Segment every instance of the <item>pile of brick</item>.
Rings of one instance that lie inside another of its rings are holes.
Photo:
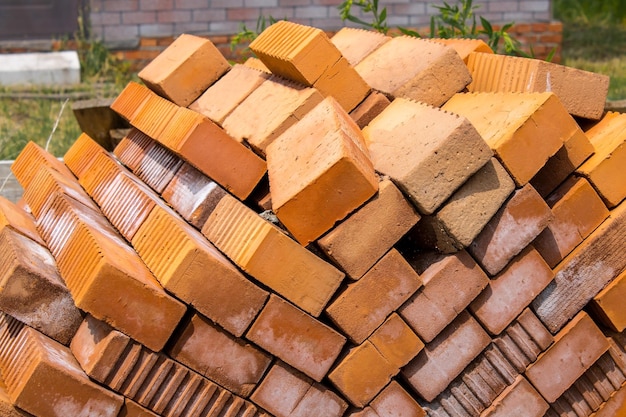
[[[139,74],[143,83],[130,82],[110,106],[133,126],[111,153],[83,133],[60,162],[33,143],[26,146],[11,168],[26,191],[18,205],[0,199],[0,356],[2,415],[75,416],[443,416],[613,416],[626,408],[626,204],[626,115],[602,111],[609,83],[606,77],[531,59],[494,55],[481,40],[432,41],[345,28],[330,40],[321,30],[281,21],[268,28],[250,46],[258,58],[231,66],[208,39],[183,34]]]

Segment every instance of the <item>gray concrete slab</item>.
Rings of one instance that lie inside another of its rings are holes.
[[[58,52],[25,53],[17,54],[0,54],[0,85],[68,85],[80,83],[80,64],[77,51],[60,51]]]

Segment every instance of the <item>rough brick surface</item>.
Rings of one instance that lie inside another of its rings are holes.
[[[45,244],[38,231],[33,216],[25,211],[9,200],[4,197],[0,196],[0,230],[6,228],[10,228],[36,242],[44,246]]]
[[[542,397],[524,377],[519,375],[514,384],[508,387],[481,416],[488,417],[542,417],[549,407],[545,400]]]
[[[472,175],[488,162],[492,154],[488,146],[467,119],[418,102],[405,99],[396,99],[362,131],[375,168],[379,172],[389,176],[417,207],[421,213],[431,214],[459,187]]]
[[[34,142],[29,141],[21,151],[11,166],[11,171],[23,188],[27,189],[39,170],[41,166],[47,166],[59,172],[63,175],[68,177],[72,177],[71,171],[61,162]]]
[[[378,48],[383,44],[392,38],[379,32],[348,27],[344,27],[331,37],[331,41],[348,61],[351,65],[355,66],[367,56]]]
[[[378,416],[392,416],[394,415],[410,417],[422,417],[426,415],[425,411],[418,404],[405,390],[398,382],[392,380],[390,384],[381,391],[371,403],[371,408],[375,411]]]
[[[598,321],[616,331],[621,332],[626,328],[626,310],[623,303],[626,296],[626,270],[619,275],[612,282],[594,297],[590,305],[594,314]]]
[[[376,91],[372,91],[357,107],[349,113],[358,126],[362,129],[367,125],[390,104],[390,100],[383,94]]]
[[[475,53],[494,54],[494,52],[484,41],[480,39],[458,38],[434,38],[433,41],[438,42],[451,47],[456,51],[466,64],[468,63],[469,57]]]
[[[387,361],[393,366],[399,369],[406,365],[412,359],[423,349],[424,344],[408,325],[402,319],[398,314],[392,313],[389,317],[368,339]]]

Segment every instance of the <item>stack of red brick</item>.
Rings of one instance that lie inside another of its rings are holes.
[[[268,28],[251,46],[259,59],[231,66],[208,40],[183,34],[139,74],[144,85],[130,82],[111,106],[134,127],[111,154],[83,133],[60,162],[31,142],[12,166],[26,193],[17,205],[0,199],[0,356],[2,415],[75,416],[474,416],[612,416],[626,408],[626,256],[623,251],[626,240],[626,114],[602,114],[609,81],[606,77],[531,59],[494,55],[480,40],[431,41],[344,28],[330,40],[321,30],[281,21]]]

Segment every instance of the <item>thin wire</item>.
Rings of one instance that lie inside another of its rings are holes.
[[[45,146],[45,150],[48,151],[48,148],[51,140],[57,128],[66,105],[70,98],[66,98],[61,107],[58,115],[52,130],[48,138]]]

